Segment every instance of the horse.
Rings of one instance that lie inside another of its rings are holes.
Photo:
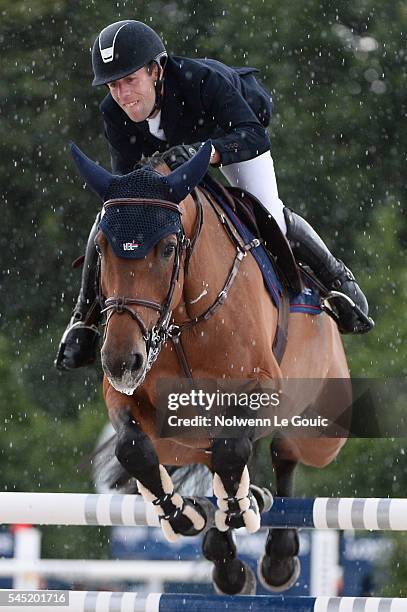
[[[341,339],[335,323],[324,313],[315,317],[302,313],[289,314],[288,337],[283,357],[278,361],[272,349],[278,326],[278,311],[264,285],[262,275],[249,249],[237,248],[212,196],[199,185],[208,170],[211,143],[207,141],[191,159],[173,171],[159,158],[123,176],[114,176],[72,145],[72,155],[81,176],[104,202],[95,243],[99,256],[99,283],[101,300],[106,319],[101,354],[104,399],[110,420],[116,432],[115,454],[126,473],[137,481],[138,491],[146,501],[152,502],[160,518],[160,525],[167,539],[204,533],[203,555],[214,563],[213,581],[216,592],[233,595],[255,593],[256,580],[250,568],[239,559],[232,535],[233,528],[244,526],[252,533],[258,530],[265,498],[250,480],[248,466],[255,442],[245,430],[240,437],[211,438],[206,435],[159,437],[155,425],[157,410],[157,384],[161,379],[226,380],[249,380],[256,384],[309,379],[321,381],[306,405],[317,405],[328,415],[332,402],[328,389],[330,379],[349,381],[349,372]],[[273,438],[270,446],[272,466],[275,473],[275,491],[278,496],[293,496],[294,470],[298,463],[322,469],[333,461],[346,441],[346,434],[336,437],[289,437],[281,434]],[[295,584],[300,571],[298,533],[293,529],[282,530],[270,528],[264,554],[259,561],[258,574],[263,585],[273,591],[282,591]],[[196,464],[207,466],[213,474],[213,487],[218,506],[214,517],[212,504],[176,493],[168,466],[183,466]],[[350,403],[350,391],[346,385],[339,401],[341,409]]]

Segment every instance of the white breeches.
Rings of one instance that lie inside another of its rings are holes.
[[[263,205],[274,218],[285,235],[287,230],[283,210],[284,206],[282,202],[279,198],[274,168],[273,160],[269,151],[253,159],[220,167],[221,171],[231,186],[240,187],[254,195]]]

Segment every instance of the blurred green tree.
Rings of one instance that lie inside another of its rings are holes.
[[[2,489],[53,490],[84,490],[91,486],[88,475],[77,471],[77,465],[91,449],[105,417],[99,394],[100,368],[61,375],[52,368],[54,353],[79,287],[79,271],[71,271],[70,264],[84,249],[87,233],[100,203],[84,189],[69,160],[68,143],[74,139],[89,155],[108,167],[109,162],[98,105],[105,91],[91,88],[90,47],[100,28],[122,18],[137,18],[158,29],[171,53],[196,57],[213,57],[233,65],[252,65],[260,68],[260,77],[273,93],[275,110],[270,132],[281,196],[285,203],[308,217],[337,254],[353,267],[369,297],[377,326],[369,336],[345,339],[353,376],[406,376],[405,256],[407,232],[403,204],[406,199],[405,163],[406,67],[405,39],[407,12],[402,0],[333,3],[328,0],[287,1],[231,0],[219,4],[211,0],[166,2],[89,0],[79,3],[66,0],[3,0],[1,18],[2,69],[0,141],[1,226],[0,389],[0,484]],[[325,470],[301,470],[297,489],[304,494],[402,495],[405,488],[404,440],[375,441],[355,440],[347,444],[336,463]],[[51,529],[47,546],[59,557],[67,533]],[[80,549],[98,555],[92,544],[95,534],[82,535]]]

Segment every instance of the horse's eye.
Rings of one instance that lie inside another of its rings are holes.
[[[174,252],[175,252],[176,246],[176,245],[172,243],[168,243],[164,248],[162,252],[163,256],[167,258],[171,257]]]
[[[100,246],[97,244],[95,244],[95,248],[97,253],[99,256],[100,257],[102,256],[102,252]]]

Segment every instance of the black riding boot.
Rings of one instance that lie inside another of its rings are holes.
[[[62,337],[55,362],[57,369],[68,370],[91,364],[95,361],[99,335],[97,326],[100,314],[100,307],[97,299],[96,286],[96,279],[98,255],[95,248],[94,240],[98,230],[100,215],[98,214],[89,236],[83,266],[81,287],[76,305],[69,323]]]
[[[368,304],[365,296],[356,282],[352,273],[341,260],[336,259],[316,232],[304,219],[286,207],[284,213],[287,226],[287,236],[297,260],[309,266],[317,278],[327,290],[328,301],[341,333],[365,333],[373,329],[374,323],[368,315]]]

